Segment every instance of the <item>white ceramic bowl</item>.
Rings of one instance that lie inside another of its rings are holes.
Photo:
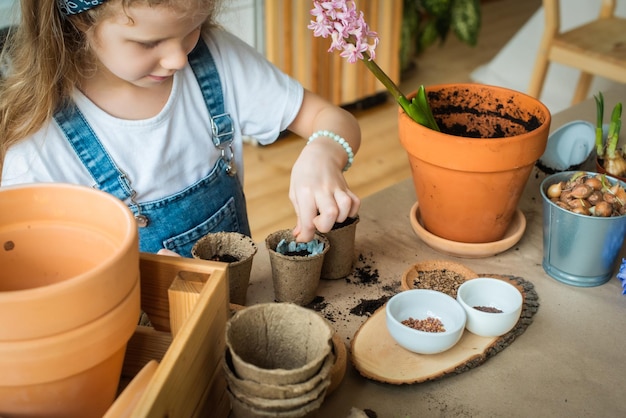
[[[400,292],[389,299],[386,305],[386,322],[389,333],[399,345],[406,349],[419,354],[436,354],[447,350],[454,346],[460,339],[464,330],[466,319],[465,312],[455,299],[441,292],[425,289],[413,289]],[[439,319],[445,328],[445,332],[429,332],[417,330],[403,324],[402,321],[410,318],[422,320],[431,317]]]
[[[494,278],[476,278],[464,282],[457,291],[457,300],[467,314],[466,329],[477,335],[487,337],[495,337],[500,336],[510,331],[518,321],[521,313],[523,299],[521,293],[515,286],[502,280]],[[499,313],[485,312],[474,307],[491,307],[503,311]]]

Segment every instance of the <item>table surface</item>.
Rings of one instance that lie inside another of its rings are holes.
[[[400,292],[400,278],[407,268],[419,261],[441,259],[460,262],[478,273],[500,274],[521,277],[533,284],[539,297],[539,308],[528,328],[507,347],[481,365],[461,373],[422,383],[395,385],[374,381],[361,376],[348,359],[347,374],[338,389],[328,396],[315,417],[347,417],[352,407],[372,410],[380,417],[545,417],[609,417],[626,416],[626,399],[623,392],[626,379],[626,296],[622,295],[619,280],[614,277],[606,284],[589,288],[569,286],[549,277],[542,268],[542,210],[539,185],[546,174],[534,167],[519,206],[527,219],[527,228],[519,243],[506,252],[492,257],[477,259],[456,258],[432,250],[416,236],[410,225],[409,212],[416,199],[411,179],[401,182],[363,200],[356,236],[355,266],[362,274],[339,280],[323,280],[318,290],[325,306],[320,312],[329,318],[349,348],[352,338],[369,316],[358,315],[358,305],[364,301],[375,300]],[[274,301],[268,253],[264,243],[258,243],[259,250],[254,260],[247,304]],[[591,99],[553,116],[551,131],[574,119],[584,119],[595,123],[595,102]],[[626,86],[605,93],[605,112],[610,112],[616,102],[626,100]],[[361,280],[355,276],[372,277],[378,280]]]

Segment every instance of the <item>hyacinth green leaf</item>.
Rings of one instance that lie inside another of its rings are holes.
[[[454,0],[451,7],[452,28],[460,40],[472,46],[476,46],[481,25],[481,17],[480,0]]]
[[[416,122],[428,128],[438,131],[440,130],[435,120],[428,102],[423,84],[419,89],[416,95],[410,102],[403,96],[399,97],[397,101],[408,116]]]
[[[604,99],[601,91],[600,93],[594,97],[596,104],[596,118],[595,137],[596,151],[598,158],[604,159],[603,125],[604,109]]]
[[[424,113],[420,112],[419,108],[414,103],[410,102],[403,95],[398,99],[398,103],[409,117],[416,122],[422,125],[427,126],[428,122],[427,118],[426,118]]]
[[[611,158],[615,155],[617,148],[619,138],[619,134],[621,127],[621,123],[622,103],[620,102],[615,105],[612,113],[608,131],[607,140],[607,146],[606,151],[607,155]]]
[[[420,112],[426,120],[426,123],[422,124],[432,129],[439,131],[438,125],[437,124],[432,113],[431,107],[430,107],[425,89],[423,85],[421,85],[416,95],[413,99],[413,104],[416,104],[418,107]]]

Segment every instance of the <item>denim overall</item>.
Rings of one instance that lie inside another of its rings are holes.
[[[54,118],[78,156],[95,181],[94,187],[114,195],[126,203],[135,216],[139,229],[140,251],[153,253],[163,248],[174,251],[183,256],[190,257],[191,248],[197,240],[209,232],[232,231],[250,235],[243,190],[232,161],[233,124],[229,114],[224,112],[223,94],[219,77],[214,61],[205,43],[201,39],[189,56],[189,62],[200,86],[211,118],[214,145],[220,150],[222,156],[206,176],[178,193],[159,200],[139,204],[134,199],[136,192],[132,189],[130,180],[112,159],[94,133],[74,102],[55,113]]]

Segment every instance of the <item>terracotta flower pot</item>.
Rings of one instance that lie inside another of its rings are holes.
[[[399,138],[408,154],[422,219],[427,230],[440,237],[457,242],[480,243],[492,242],[502,239],[513,218],[521,195],[535,163],[545,150],[551,121],[550,111],[540,101],[527,95],[504,88],[477,84],[451,84],[433,86],[427,89],[430,104],[442,132],[433,131],[413,121],[399,108]],[[476,138],[461,136],[453,131],[458,128],[465,128],[476,133]]]
[[[329,249],[329,240],[321,234],[315,234],[315,239],[324,243],[324,248],[322,253],[314,255],[284,255],[275,250],[282,239],[295,240],[290,229],[277,231],[267,236],[265,242],[269,252],[275,298],[276,302],[291,302],[300,305],[307,305],[315,298],[317,289],[319,285],[324,258]]]
[[[198,259],[220,261],[228,263],[228,275],[230,302],[239,305],[245,305],[253,260],[253,258],[257,251],[257,246],[251,238],[245,235],[235,232],[218,232],[208,234],[196,242],[192,249],[191,253],[193,257]],[[221,258],[232,257],[237,261],[227,261]]]
[[[123,203],[109,194],[86,187],[61,184],[41,184],[0,188],[0,309],[0,416],[75,417],[101,416],[113,402],[117,390],[126,344],[136,327],[140,311],[139,259],[137,227],[131,212]]]
[[[130,293],[139,277],[139,254],[137,228],[133,215],[124,204],[113,196],[87,187],[59,184],[42,184],[38,185],[6,187],[0,190],[0,291],[0,341],[33,339],[64,332],[93,321],[112,309]]]
[[[0,369],[2,373],[0,384],[0,416],[73,417],[101,417],[114,401],[120,377],[127,342],[134,333],[140,313],[140,288],[138,280],[134,289],[119,305],[102,317],[78,328],[51,336],[31,340],[0,342]]]
[[[322,235],[328,238],[330,245],[329,250],[324,257],[321,276],[322,279],[339,279],[347,276],[352,272],[355,255],[354,253],[356,228],[360,219],[358,215],[354,218],[349,218],[344,222],[340,224],[336,224],[331,231]]]

